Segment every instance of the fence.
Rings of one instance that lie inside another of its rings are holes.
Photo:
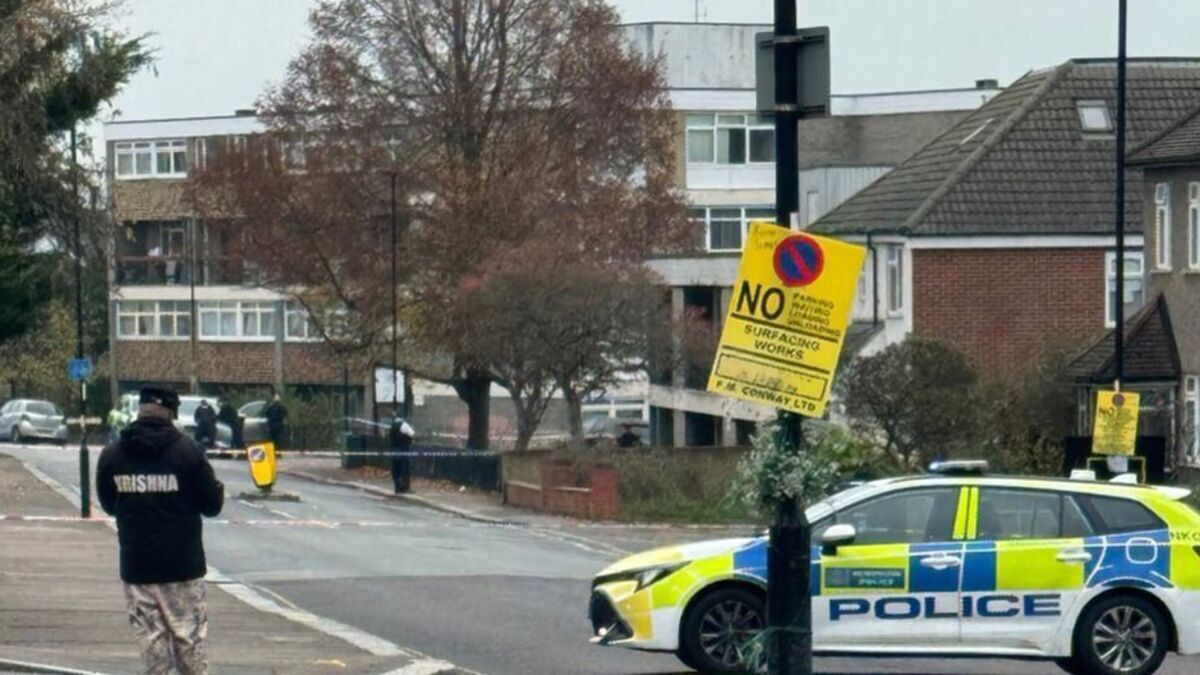
[[[501,491],[501,463],[499,453],[465,450],[457,448],[418,443],[408,452],[402,454],[408,461],[410,476],[432,480],[447,481],[460,485],[493,492]],[[348,453],[343,456],[343,466],[347,469],[367,465],[388,470],[395,455],[388,439],[357,435],[348,437],[346,445]]]

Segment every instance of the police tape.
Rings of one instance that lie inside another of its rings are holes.
[[[205,520],[205,524],[239,526],[268,527],[318,527],[327,529],[358,528],[417,529],[444,526],[438,523],[399,521],[336,521],[316,519],[231,519],[215,518]],[[16,514],[0,514],[0,522],[70,523],[89,522],[114,522],[115,518],[104,516],[93,516],[88,519],[78,516],[24,515]],[[501,527],[516,528],[520,525],[508,523],[475,523],[466,525],[470,527]]]
[[[377,457],[452,458],[499,458],[499,453],[487,451],[405,451],[401,452],[385,451],[293,451],[283,450],[276,453],[279,458],[290,457],[294,458],[315,457],[327,458],[350,457]],[[239,457],[244,456],[244,450],[216,449],[210,449],[205,452],[211,456],[225,457],[232,456]]]

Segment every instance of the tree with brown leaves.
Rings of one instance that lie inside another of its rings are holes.
[[[527,325],[478,309],[488,284],[509,284],[536,261],[554,261],[557,269],[615,269],[638,264],[653,250],[691,244],[691,230],[673,186],[675,124],[656,63],[634,53],[621,41],[615,12],[599,0],[327,0],[311,16],[313,40],[291,64],[284,83],[266,94],[260,104],[271,143],[252,143],[198,173],[192,194],[202,216],[238,218],[246,232],[241,249],[268,285],[296,292],[321,320],[322,308],[337,307],[337,343],[349,350],[373,353],[391,336],[388,225],[392,185],[403,230],[400,247],[404,352],[419,374],[451,384],[470,409],[468,447],[487,447],[490,384],[498,379],[542,398],[547,385],[511,370],[511,360],[471,346],[474,335],[505,345],[528,339]]]

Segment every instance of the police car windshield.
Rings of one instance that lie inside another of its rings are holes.
[[[814,522],[845,505],[871,493],[877,492],[878,487],[869,483],[855,486],[829,496],[824,499],[809,506],[806,510],[805,514],[810,523]]]

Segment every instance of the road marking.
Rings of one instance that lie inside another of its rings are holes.
[[[384,675],[436,675],[443,672],[455,669],[454,664],[448,662],[437,660],[427,660],[417,662],[383,674]]]
[[[294,520],[298,517],[275,509],[266,509],[271,513],[278,516],[282,517],[288,520]]]
[[[397,644],[354,627],[301,609],[289,602],[290,607],[286,607],[246,584],[234,580],[210,565],[206,579],[235,598],[257,610],[275,614],[328,635],[338,638],[374,656],[403,656],[413,659],[413,663],[399,670],[404,675],[430,675],[456,667],[452,663],[429,657],[419,652],[401,647]],[[22,462],[23,466],[40,481],[78,508],[81,504],[78,496],[54,479],[27,462]],[[115,531],[116,527],[111,517],[100,520]],[[289,523],[300,521],[282,521]]]

